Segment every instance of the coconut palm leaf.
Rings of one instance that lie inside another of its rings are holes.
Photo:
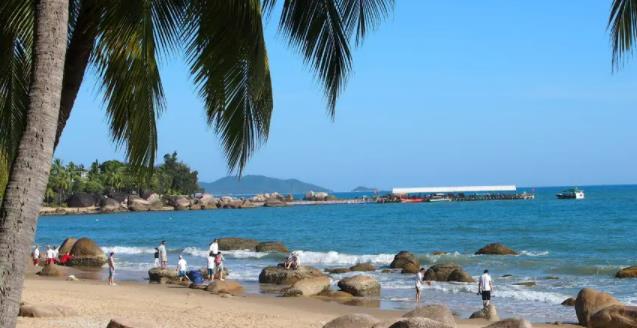
[[[228,162],[229,169],[241,172],[255,149],[262,142],[267,140],[272,110],[272,91],[268,59],[263,34],[261,5],[259,0],[235,0],[231,1],[197,0],[192,1],[186,16],[186,27],[184,31],[188,41],[187,54],[194,80],[204,101],[209,124],[220,134],[221,140]]]
[[[637,0],[614,0],[612,4],[608,26],[610,30],[611,36],[612,59],[613,67],[616,69],[622,65],[626,55],[632,54],[634,43],[637,38]]]

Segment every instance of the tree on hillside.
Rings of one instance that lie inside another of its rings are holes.
[[[23,279],[24,258],[33,239],[38,210],[46,190],[54,147],[70,115],[86,69],[90,64],[97,73],[114,142],[125,149],[128,162],[137,167],[153,167],[157,147],[156,118],[166,105],[157,60],[160,54],[185,53],[195,85],[203,99],[208,122],[219,135],[230,168],[241,172],[256,147],[268,138],[273,101],[269,66],[263,31],[263,17],[281,7],[280,30],[313,70],[324,87],[330,113],[334,114],[336,102],[351,67],[351,40],[358,42],[390,11],[394,0],[325,0],[307,1],[277,0],[141,0],[137,1],[61,0],[0,0],[0,103],[0,150],[12,164],[0,215],[0,327],[15,327]]]

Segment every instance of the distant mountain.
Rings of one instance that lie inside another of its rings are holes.
[[[373,188],[361,186],[360,186],[353,189],[352,192],[377,192],[378,190],[377,188]]]
[[[199,182],[200,186],[205,189],[206,192],[219,195],[232,194],[253,194],[277,192],[283,194],[292,194],[305,193],[309,191],[322,192],[331,192],[330,190],[319,186],[303,182],[296,179],[280,179],[257,175],[247,175],[239,179],[235,176],[228,176],[217,180],[213,182]]]

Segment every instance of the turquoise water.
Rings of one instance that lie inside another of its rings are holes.
[[[302,263],[322,268],[346,266],[359,262],[371,261],[380,267],[387,266],[398,251],[407,250],[417,254],[424,265],[451,261],[461,265],[472,275],[477,276],[485,269],[489,269],[495,279],[496,287],[494,301],[502,315],[520,315],[535,321],[575,321],[574,309],[558,305],[567,297],[574,296],[581,287],[592,287],[608,291],[624,302],[637,304],[637,280],[619,280],[612,277],[620,267],[636,264],[637,186],[585,186],[586,200],[556,200],[554,194],[565,188],[537,188],[535,200],[402,204],[368,204],[171,212],[123,213],[103,215],[43,217],[39,221],[36,238],[39,245],[58,244],[68,236],[85,236],[95,240],[107,250],[115,251],[123,272],[120,276],[126,279],[143,280],[153,261],[153,249],[160,240],[167,240],[172,265],[182,253],[192,267],[203,266],[208,243],[215,237],[231,236],[283,241],[291,250],[300,250]],[[426,302],[444,302],[464,317],[481,306],[474,284],[436,283],[425,292]],[[225,255],[233,278],[241,280],[255,292],[259,291],[256,282],[261,268],[279,261],[281,256],[236,250]],[[382,285],[381,308],[413,308],[414,276],[375,272]],[[520,252],[519,256],[472,256],[477,249],[490,242],[501,242]],[[514,284],[526,281],[536,281],[534,288]],[[450,255],[432,256],[432,251],[448,251]],[[334,282],[345,275],[334,275]]]

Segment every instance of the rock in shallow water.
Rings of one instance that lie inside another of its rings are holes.
[[[469,274],[465,272],[461,266],[454,264],[437,264],[428,268],[424,276],[425,280],[447,282],[451,281],[460,282],[465,282],[470,283],[476,281]]]
[[[205,289],[213,294],[230,294],[236,296],[241,295],[244,291],[243,286],[238,282],[231,280],[226,280],[222,281],[216,280],[210,283]]]
[[[502,244],[498,243],[493,243],[487,245],[480,249],[474,254],[479,255],[516,255],[519,254],[510,248]]]
[[[637,278],[637,266],[632,266],[630,267],[624,268],[618,271],[615,276],[617,278]]]
[[[300,280],[313,277],[324,277],[326,274],[315,268],[307,266],[302,266],[295,270],[286,270],[285,268],[277,266],[269,266],[262,270],[259,276],[259,283],[266,283],[284,285],[291,285]]]
[[[313,296],[321,293],[330,289],[331,280],[325,276],[319,277],[313,277],[300,280],[296,282],[289,288],[284,291],[284,296]]]
[[[404,268],[409,265],[409,269],[407,272],[404,271],[403,273],[415,273],[418,271],[420,264],[416,257],[411,253],[407,251],[400,251],[394,258],[390,265],[390,268],[406,269]],[[414,267],[416,270],[412,272]]]
[[[379,282],[374,278],[369,276],[363,275],[355,275],[357,276],[348,277],[343,279],[338,282],[338,287],[342,290],[351,294],[355,296],[364,297],[375,296],[379,296],[381,287]]]
[[[598,311],[589,318],[589,327],[598,328],[632,328],[637,327],[637,306],[612,305]]]
[[[619,301],[609,294],[589,288],[584,288],[578,293],[575,305],[576,314],[580,325],[587,326],[591,316],[601,309],[613,305],[622,305]]]

